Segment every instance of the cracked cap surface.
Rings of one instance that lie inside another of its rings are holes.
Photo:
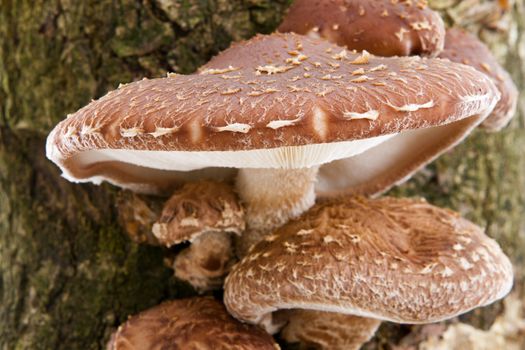
[[[502,298],[510,291],[513,281],[512,265],[496,242],[485,235],[482,229],[451,211],[434,207],[423,200],[386,198],[374,200],[359,198],[334,199],[317,205],[301,217],[287,224],[255,246],[244,259],[233,268],[225,283],[225,304],[231,314],[241,320],[256,324],[263,324],[271,330],[271,313],[283,309],[308,309],[342,313],[402,323],[428,323],[447,319]]]
[[[106,181],[141,192],[161,191],[174,184],[205,177],[218,179],[231,178],[236,174],[231,168],[306,168],[353,156],[401,132],[449,124],[472,116],[489,114],[500,96],[491,81],[473,68],[443,60],[414,57],[392,58],[378,58],[365,53],[353,53],[328,42],[290,34],[274,34],[269,36],[260,35],[246,42],[236,43],[213,59],[196,74],[140,81],[128,84],[89,104],[57,125],[47,139],[47,156],[61,168],[65,177],[71,181],[100,183]],[[432,146],[429,153],[436,154],[444,147]],[[396,175],[398,179],[407,176],[406,171]]]
[[[279,346],[274,341],[272,337],[260,328],[243,324],[232,318],[226,311],[223,305],[211,298],[193,298],[166,302],[132,317],[117,330],[107,347],[108,350],[154,350],[169,349],[212,350],[218,349],[229,350],[253,350],[257,349],[272,350],[278,350]]]

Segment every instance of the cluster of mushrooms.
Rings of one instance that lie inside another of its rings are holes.
[[[278,32],[234,44],[195,73],[129,83],[86,106],[60,123],[48,136],[47,155],[71,182],[107,182],[141,193],[172,195],[151,231],[162,245],[170,246],[191,242],[173,261],[176,276],[191,283],[201,293],[224,288],[224,305],[209,296],[167,302],[130,318],[111,338],[109,349],[279,349],[271,334],[279,333],[283,341],[326,349],[357,349],[373,336],[381,321],[415,324],[442,321],[505,297],[514,282],[511,263],[494,240],[486,236],[481,228],[449,210],[437,208],[420,199],[375,198],[400,183],[466,137],[477,125],[493,131],[503,128],[516,111],[517,91],[509,76],[476,37],[459,29],[445,30],[442,19],[421,0],[295,0]]]

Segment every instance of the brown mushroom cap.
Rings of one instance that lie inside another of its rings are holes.
[[[289,222],[259,244],[234,268],[225,281],[225,304],[232,315],[241,320],[256,324],[271,325],[271,313],[283,309],[308,309],[349,314],[403,323],[423,323],[440,321],[493,302],[507,294],[514,282],[511,263],[494,240],[487,237],[480,228],[452,211],[435,207],[422,200],[386,198],[371,200],[359,198],[331,200],[317,205],[297,220]]]
[[[142,350],[165,349],[211,350],[220,349],[234,350],[263,349],[274,350],[279,348],[271,336],[258,327],[242,324],[231,317],[226,311],[223,305],[211,298],[194,298],[190,299],[183,299],[167,302],[152,308],[130,318],[127,322],[120,326],[108,345],[108,350]]]
[[[376,58],[364,53],[351,53],[333,44],[292,34],[275,34],[268,36],[258,36],[248,41],[236,44],[216,57],[197,74],[141,81],[126,85],[89,104],[59,124],[47,138],[47,156],[62,168],[65,178],[80,182],[105,180],[137,191],[150,192],[166,190],[179,182],[200,176],[221,178],[235,175],[230,168],[307,168],[354,156],[369,149],[379,150],[379,154],[367,158],[364,164],[354,164],[354,169],[360,168],[359,174],[334,188],[330,187],[331,181],[320,180],[320,193],[355,187],[361,192],[383,190],[399,181],[461,139],[491,111],[499,97],[492,81],[473,68],[443,60],[418,58]],[[222,172],[217,174],[216,167],[222,167]]]
[[[239,234],[244,230],[245,223],[243,218],[244,212],[232,187],[225,183],[206,181],[186,183],[181,189],[174,193],[164,206],[160,219],[153,226],[153,232],[160,243],[169,246],[181,243],[185,241],[192,241],[204,233],[219,232],[229,232]]]
[[[300,343],[303,347],[308,349],[355,350],[360,349],[363,344],[372,338],[381,323],[379,320],[348,315],[330,312],[324,312],[305,310],[293,310],[285,327],[281,332],[281,336],[287,343]]]
[[[189,240],[192,244],[177,255],[173,264],[176,277],[188,282],[196,289],[202,292],[222,287],[223,280],[235,260],[234,248],[231,235],[232,233],[240,235],[245,228],[244,211],[231,185],[224,183],[208,181],[189,182],[174,193],[172,197],[166,202],[160,218],[153,226],[152,230],[159,243],[169,247]]]
[[[452,61],[472,66],[492,78],[501,94],[501,98],[491,114],[481,125],[486,128],[492,131],[497,131],[505,127],[516,113],[517,103],[519,94],[517,88],[508,72],[499,64],[487,46],[482,42],[476,36],[458,28],[452,28],[447,30],[446,36],[445,49],[439,56],[441,58],[446,58]]]
[[[295,0],[279,28],[279,32],[293,32],[305,35],[318,35],[341,46],[345,46],[359,51],[366,50],[378,56],[407,56],[414,55],[435,56],[444,48],[445,34],[444,23],[439,15],[427,6],[426,1],[356,0]]]

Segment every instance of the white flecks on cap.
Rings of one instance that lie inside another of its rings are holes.
[[[260,36],[232,47],[214,58],[196,75],[182,75],[175,79],[164,78],[133,82],[88,105],[60,124],[47,142],[47,156],[59,165],[68,179],[85,182],[106,180],[114,184],[140,191],[160,192],[177,186],[193,176],[181,172],[203,168],[202,175],[213,177],[224,169],[203,169],[214,167],[295,168],[322,165],[316,186],[319,195],[341,190],[368,194],[377,193],[403,180],[465,136],[495,103],[494,86],[483,74],[459,64],[437,59],[381,58],[369,56],[369,66],[354,66],[348,63],[359,58],[364,62],[367,55],[348,51],[346,58],[336,61],[331,57],[344,49],[323,41],[318,41],[290,34],[275,34],[268,36]],[[290,50],[298,49],[299,43],[303,50],[296,57],[309,56],[309,64],[283,66]],[[412,84],[405,86],[395,81],[385,80],[385,72],[375,72],[383,69]],[[221,79],[222,74],[236,69],[235,75],[245,76],[246,80]],[[353,122],[352,118],[372,119],[377,113],[365,111],[377,111],[380,115],[374,123]],[[439,111],[426,109],[430,98],[440,107]],[[272,52],[278,55],[271,59],[259,57],[261,52]],[[349,82],[358,76],[368,77],[374,81],[363,78],[359,85]],[[426,134],[415,135],[415,129],[426,128]],[[343,167],[334,161],[343,159],[350,162]],[[424,71],[414,70],[423,63],[429,68]],[[378,147],[368,148],[379,140],[385,143]],[[293,87],[288,86],[294,77],[300,77]],[[235,170],[230,170],[227,176],[235,177]],[[394,140],[385,141],[393,135],[400,135]],[[368,153],[362,157],[354,156],[364,151]],[[373,84],[387,85],[382,89]],[[385,106],[386,100],[394,107]],[[381,134],[385,139],[374,139]],[[325,169],[332,173],[327,178]]]
[[[360,56],[359,56],[350,62],[352,64],[359,65],[364,64],[368,64],[371,56],[366,50],[363,50]]]
[[[376,110],[370,110],[362,113],[354,112],[344,112],[344,118],[352,120],[361,119],[376,120],[379,116],[379,112]]]
[[[467,103],[486,100],[491,98],[488,94],[485,94],[481,95],[466,95],[461,97],[462,102]]]
[[[244,133],[248,133],[252,127],[250,125],[241,123],[235,123],[220,127],[215,127],[215,130],[221,132],[233,132]]]
[[[301,120],[303,118],[296,118],[298,119],[288,120],[276,120],[271,122],[266,125],[266,127],[273,129],[277,129],[288,126],[291,126],[295,124]]]
[[[385,65],[383,64],[379,64],[381,65],[378,65],[368,70],[371,72],[373,72],[386,70],[389,68]]]
[[[205,75],[214,75],[227,73],[235,71],[240,69],[241,68],[237,68],[230,65],[229,67],[221,69],[205,69],[200,72],[200,74]]]
[[[399,31],[395,33],[396,37],[400,40],[398,41],[403,41],[404,37],[405,34],[410,32],[408,31],[410,30],[404,29],[406,28],[401,27]]]
[[[134,127],[130,128],[122,128],[120,129],[120,133],[122,137],[126,137],[128,138],[135,137],[144,133],[144,131],[142,128],[138,127]]]
[[[156,130],[147,134],[154,136],[155,138],[166,135],[176,132],[179,128],[177,127],[166,128],[164,127],[157,127],[154,129]]]
[[[408,104],[400,107],[389,104],[388,105],[397,111],[402,112],[414,112],[421,109],[426,109],[433,108],[435,104],[433,100],[431,100],[427,102],[422,104]]]

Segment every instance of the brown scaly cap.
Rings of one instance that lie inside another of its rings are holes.
[[[323,312],[307,310],[293,310],[286,326],[281,332],[282,339],[289,343],[300,343],[303,348],[310,349],[349,350],[356,350],[360,349],[362,345],[373,337],[381,322],[375,319],[358,317],[356,316],[330,312]]]
[[[230,184],[208,181],[188,182],[165,203],[160,219],[153,226],[153,232],[161,244],[170,246],[187,241],[192,241],[203,233],[220,232],[229,232],[239,234],[244,230],[244,211]]]
[[[511,263],[494,240],[487,237],[480,228],[452,211],[435,207],[422,200],[386,198],[374,200],[350,198],[330,201],[317,205],[300,218],[287,224],[261,242],[232,270],[225,283],[225,304],[232,315],[241,320],[256,324],[271,324],[270,316],[276,310],[297,308],[336,312],[404,323],[423,323],[440,321],[493,302],[507,294],[512,286],[513,276]]]
[[[491,114],[481,125],[491,131],[497,131],[506,126],[515,114],[519,94],[517,88],[508,73],[497,61],[487,46],[482,42],[476,36],[458,28],[448,29],[446,35],[445,50],[440,54],[439,58],[446,58],[452,61],[461,63],[472,66],[492,78],[501,94],[501,98]]]
[[[202,292],[221,288],[225,277],[235,260],[231,233],[240,235],[245,228],[244,211],[231,185],[224,183],[208,181],[189,182],[181,188],[166,202],[160,218],[153,226],[152,232],[160,243],[169,247],[189,240],[192,244],[177,255],[173,264],[176,277],[189,283],[198,291]]]
[[[435,56],[444,48],[445,31],[444,24],[439,14],[430,9],[425,0],[365,0],[295,0],[279,29],[280,32],[293,32],[305,35],[319,36],[339,45],[360,51],[365,50],[379,56],[409,56],[414,55]]]
[[[232,350],[253,350],[258,349],[273,350],[280,349],[271,336],[258,327],[242,324],[231,317],[220,303],[210,298],[193,298],[167,302],[143,312],[130,318],[127,322],[120,326],[108,345],[108,350],[134,350],[139,349],[143,350],[164,349],[213,350],[217,349]]]
[[[190,170],[204,172],[209,167],[253,168],[303,168],[316,166],[354,155],[365,149],[358,148],[394,134],[416,129],[448,125],[474,115],[486,116],[497,102],[498,92],[491,81],[475,69],[443,60],[414,57],[406,58],[376,58],[365,53],[353,53],[328,42],[291,34],[275,34],[270,36],[258,36],[248,41],[236,44],[216,57],[197,74],[141,81],[126,85],[89,104],[59,124],[47,138],[47,156],[62,168],[65,177],[73,181],[90,181],[98,183],[104,180],[139,191],[152,192],[167,188],[174,183],[206,175],[216,178],[234,176],[231,170],[185,175]],[[460,126],[461,132],[448,129],[446,142],[439,141],[427,148],[419,144],[417,149],[425,149],[425,154],[420,157],[428,161],[468,133],[471,127]],[[390,184],[408,175],[405,163]],[[478,124],[478,117],[466,124]],[[360,141],[351,145],[341,142]],[[406,154],[415,153],[411,147]]]

